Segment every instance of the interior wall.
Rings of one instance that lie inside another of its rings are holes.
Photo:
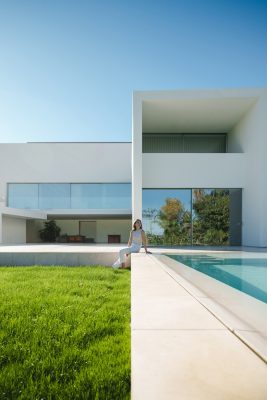
[[[98,221],[97,222],[97,243],[108,243],[108,235],[121,235],[121,243],[127,243],[129,238],[129,233],[131,229],[132,220],[100,220]]]
[[[26,220],[26,242],[29,243],[38,243],[42,242],[39,235],[39,230],[41,230],[44,226],[44,225],[43,221],[35,220],[30,219],[32,220]]]
[[[26,243],[26,220],[21,218],[8,217],[8,216],[3,215],[2,218],[2,243],[9,244],[19,244]]]
[[[69,235],[79,235],[79,221],[77,220],[56,220],[56,224],[61,228],[60,235],[68,234]]]

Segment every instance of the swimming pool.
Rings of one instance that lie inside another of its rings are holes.
[[[267,258],[235,258],[219,256],[194,254],[181,254],[177,255],[173,254],[164,254],[167,256],[187,266],[218,280],[257,299],[267,303]]]

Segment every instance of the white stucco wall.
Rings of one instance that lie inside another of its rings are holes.
[[[8,217],[8,216],[3,215],[2,218],[2,242],[6,244],[13,243],[11,244],[25,243],[26,241],[26,220],[21,218]]]
[[[196,154],[184,154],[186,153],[176,154],[143,154],[143,188],[243,188],[245,179],[244,171],[245,165],[245,154],[208,154],[204,153]]]
[[[8,183],[102,183],[124,183],[131,182],[131,143],[27,143],[23,144],[0,144],[0,201],[2,205],[6,204],[7,198],[6,188]]]
[[[133,98],[133,105],[132,128],[132,221],[134,221],[141,218],[142,214],[142,94],[140,97],[138,93],[134,93]]]
[[[266,209],[267,187],[267,158],[266,154],[267,148],[267,93],[264,93],[256,103],[244,116],[229,134],[229,147],[230,151],[243,151],[246,157],[246,162],[244,170],[245,180],[243,194],[243,245],[254,246],[267,247],[267,214]]]

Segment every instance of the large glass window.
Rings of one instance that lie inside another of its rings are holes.
[[[143,189],[143,227],[147,234],[150,245],[187,245],[191,244],[191,190],[183,189]]]
[[[132,205],[131,204],[131,184],[103,184],[103,207],[107,209],[131,209]]]
[[[198,245],[241,245],[241,229],[242,207],[242,193],[241,189],[193,189],[193,244]]]
[[[147,233],[150,245],[241,245],[242,215],[242,189],[236,189],[143,189],[143,226]]]
[[[41,183],[39,184],[9,184],[8,189],[8,206],[11,207],[37,209],[118,209],[131,209],[131,183],[91,183],[85,184],[55,183]]]
[[[102,189],[101,184],[71,184],[71,208],[76,209],[99,209],[103,208],[102,205]]]
[[[38,184],[9,184],[8,187],[8,206],[10,207],[28,209],[38,209]]]
[[[101,183],[97,183],[95,184],[72,184],[71,191],[71,208],[84,209],[82,208],[99,209],[131,209],[131,184],[127,184]]]
[[[70,208],[70,184],[60,184],[55,183],[51,184],[39,184],[39,209],[66,209]]]

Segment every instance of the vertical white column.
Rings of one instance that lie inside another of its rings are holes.
[[[2,225],[2,214],[0,211],[0,245],[3,241],[3,237],[2,228],[3,223]]]
[[[139,94],[134,92],[133,97],[133,103],[132,126],[132,217],[133,221],[138,218],[142,218],[142,101]]]

